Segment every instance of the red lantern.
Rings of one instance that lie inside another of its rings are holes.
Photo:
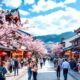
[[[0,56],[2,56],[2,53],[0,51]]]
[[[23,52],[20,48],[17,52],[18,53],[22,53]]]
[[[30,57],[32,53],[31,52],[27,52],[26,55],[28,57]]]
[[[0,56],[6,56],[8,54],[6,52],[2,52],[1,51]]]

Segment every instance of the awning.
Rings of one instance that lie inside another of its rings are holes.
[[[69,46],[69,47],[63,49],[63,51],[66,51],[70,49],[73,49],[73,46]]]
[[[76,49],[74,49],[73,52],[75,54],[80,54],[80,50]]]
[[[4,45],[0,44],[0,51],[7,51],[16,50],[16,48],[12,47],[14,48],[5,47]]]
[[[73,47],[76,48],[80,48],[80,44],[76,46]]]

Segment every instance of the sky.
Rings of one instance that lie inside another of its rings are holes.
[[[0,7],[5,10],[9,10],[17,8],[19,8],[20,15],[21,19],[22,24],[23,23],[27,20],[28,20],[28,23],[23,26],[23,30],[32,34],[32,35],[39,36],[44,35],[55,34],[59,34],[70,31],[73,31],[79,28],[80,26],[80,0],[0,0]],[[28,27],[30,28],[27,28]]]

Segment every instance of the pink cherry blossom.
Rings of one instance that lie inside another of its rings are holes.
[[[59,55],[63,50],[63,46],[61,44],[57,43],[55,43],[54,45],[53,43],[52,49],[52,53],[56,55]]]
[[[0,16],[1,17],[3,18],[0,18],[0,22],[1,20],[0,25],[0,44],[4,44],[2,45],[8,48],[11,48],[16,47],[18,49],[22,47],[20,46],[25,46],[26,48],[26,50],[31,50],[33,53],[33,51],[39,53],[43,54],[41,53],[47,53],[47,48],[46,50],[45,46],[44,42],[43,42],[39,40],[34,40],[32,36],[30,35],[31,36],[25,35],[23,34],[18,32],[19,29],[21,29],[21,25],[19,24],[17,25],[12,22],[11,23],[7,21],[6,22],[5,15],[5,10],[4,13],[1,13]]]

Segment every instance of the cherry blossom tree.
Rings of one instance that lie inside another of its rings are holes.
[[[16,35],[14,35],[18,32],[16,32],[19,28],[16,24],[8,22],[7,20],[6,22],[5,13],[6,12],[0,12],[0,44],[2,44],[6,47],[9,47],[13,45],[11,44],[15,42],[13,41],[17,42],[16,41],[15,37],[16,39]]]
[[[41,54],[47,53],[47,48],[46,50],[45,46],[44,42],[43,42],[39,40],[34,40],[34,41],[31,39],[30,38],[32,37],[27,37],[27,39],[23,39],[23,43],[22,44],[26,46],[26,49],[31,51],[34,52]],[[29,39],[30,39],[31,40],[29,40]]]
[[[59,43],[54,43],[52,46],[52,53],[55,55],[60,55],[60,54],[63,50],[63,46]]]
[[[4,11],[0,12],[0,44],[7,48],[11,48],[11,49],[15,48],[18,49],[22,47],[20,46],[25,46],[26,48],[26,50],[30,50],[38,53],[47,53],[47,49],[45,47],[44,42],[43,42],[39,40],[33,40],[33,37],[30,35],[24,35],[18,32],[18,30],[22,29],[21,28],[21,25],[16,25],[15,23],[7,21],[5,17],[5,11],[3,12]]]
[[[47,53],[47,48],[46,50],[45,46],[44,42],[43,42],[39,40],[35,40],[32,44],[33,44],[33,51],[40,53],[43,53],[41,54],[46,53]]]

